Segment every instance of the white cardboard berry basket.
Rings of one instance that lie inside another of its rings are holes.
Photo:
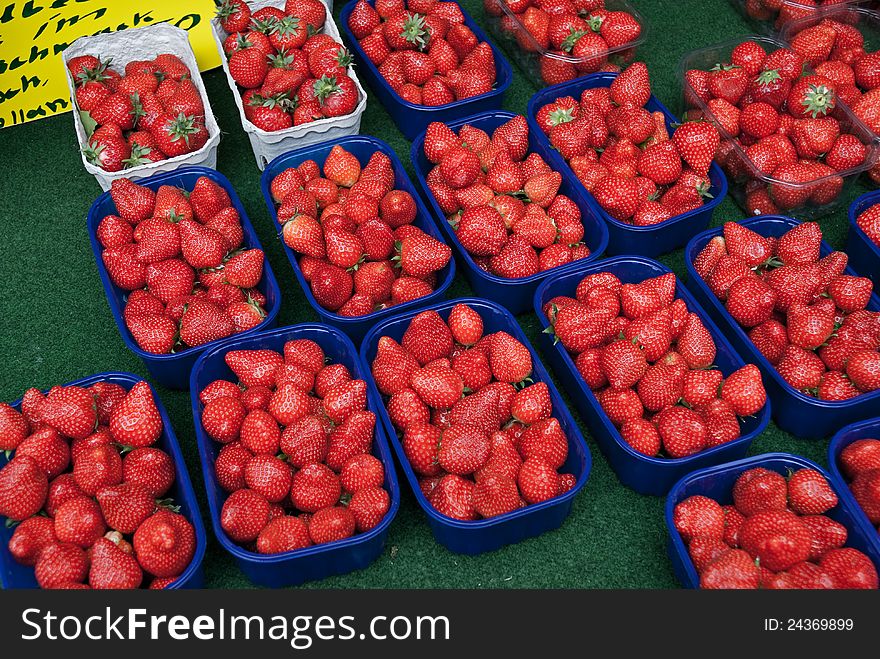
[[[75,87],[72,77],[68,71],[67,78],[72,103],[74,123],[80,146],[82,162],[86,170],[95,177],[103,190],[108,190],[113,180],[120,178],[140,179],[159,173],[172,171],[180,167],[197,165],[215,169],[220,138],[220,131],[210,107],[206,90],[186,31],[165,23],[161,23],[148,26],[78,38],[61,53],[66,69],[67,62],[74,57],[89,54],[99,56],[102,61],[112,58],[111,68],[122,73],[127,62],[150,59],[161,53],[175,54],[189,68],[205,108],[205,123],[209,136],[205,145],[195,152],[115,172],[108,172],[88,162],[82,152],[88,141],[88,136],[76,106]]]
[[[361,118],[366,106],[368,96],[351,67],[348,74],[353,80],[358,91],[358,103],[352,113],[341,117],[326,118],[284,130],[271,132],[260,129],[245,117],[243,106],[238,88],[230,73],[222,44],[228,35],[221,27],[217,18],[211,20],[212,31],[225,73],[239,112],[243,128],[249,137],[258,167],[262,171],[271,160],[285,152],[345,136],[359,134]],[[327,8],[327,16],[324,31],[342,45],[343,41],[332,16],[332,1],[322,0]],[[255,0],[248,3],[252,11],[269,6],[284,9],[285,0]]]

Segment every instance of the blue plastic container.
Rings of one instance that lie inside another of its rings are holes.
[[[819,439],[829,436],[848,423],[874,416],[880,408],[880,390],[869,393],[844,401],[823,401],[796,390],[787,383],[761,353],[748,337],[746,333],[730,315],[694,269],[693,264],[695,258],[712,237],[722,235],[723,229],[719,227],[698,234],[686,246],[685,261],[688,273],[688,284],[694,295],[716,322],[721,326],[737,351],[761,370],[765,386],[773,406],[773,417],[779,427],[798,437]],[[801,222],[782,216],[760,216],[741,220],[740,224],[766,237],[779,237]],[[874,293],[868,306],[868,310],[880,310],[880,299]],[[832,247],[823,241],[820,254],[824,256],[832,251]],[[848,267],[845,272],[850,275],[858,274]]]
[[[769,402],[758,415],[740,421],[741,435],[738,439],[684,458],[673,459],[646,456],[634,450],[622,438],[618,430],[606,415],[594,394],[579,373],[571,356],[561,343],[555,343],[551,334],[542,333],[543,348],[557,375],[590,428],[592,434],[623,484],[642,494],[665,495],[678,479],[696,469],[744,457],[754,439],[765,429],[770,417]],[[633,256],[617,256],[550,278],[539,287],[534,298],[535,311],[543,328],[550,328],[550,323],[541,308],[554,297],[564,295],[573,297],[578,284],[587,274],[610,271],[624,283],[637,283],[646,279],[671,272],[666,266],[645,257]],[[690,311],[697,314],[715,341],[717,351],[715,363],[725,377],[746,364],[681,282],[676,280],[676,297],[683,299]]]
[[[160,398],[151,385],[151,390],[162,419],[163,427],[162,435],[154,446],[163,450],[170,455],[174,463],[176,475],[174,484],[166,496],[173,499],[175,505],[180,507],[179,512],[187,518],[193,526],[196,538],[196,549],[191,563],[175,582],[169,585],[166,589],[193,589],[202,588],[204,584],[204,569],[202,564],[206,546],[206,535],[190,478],[170,420]],[[38,588],[33,567],[19,565],[8,552],[8,543],[15,529],[0,523],[0,586],[5,589]],[[131,373],[119,372],[105,372],[68,383],[64,386],[77,386],[88,387],[100,381],[118,384],[128,390],[143,379]],[[0,451],[0,469],[8,463],[8,457]],[[10,405],[20,410],[21,399]],[[145,585],[149,584],[149,577],[145,577]]]
[[[830,443],[828,455],[828,462],[832,480],[839,497],[847,503],[855,512],[855,516],[866,534],[872,542],[877,556],[880,556],[880,537],[878,531],[868,518],[852,494],[847,481],[842,472],[839,460],[841,452],[848,446],[857,440],[871,438],[880,440],[880,417],[875,417],[846,426],[836,433]]]
[[[152,378],[164,387],[172,389],[186,389],[189,382],[189,374],[197,358],[211,343],[170,354],[154,354],[142,350],[135,341],[125,324],[123,312],[129,292],[115,286],[108,275],[101,256],[103,248],[97,238],[96,231],[100,222],[106,215],[116,213],[116,208],[109,192],[105,192],[95,200],[90,209],[87,220],[89,235],[98,271],[103,284],[111,312],[124,342],[131,351],[141,358]],[[244,234],[243,246],[250,248],[263,249],[240,200],[228,179],[215,170],[202,167],[184,167],[173,171],[158,174],[136,181],[140,185],[156,190],[164,184],[192,190],[198,178],[206,177],[220,185],[226,190],[240,219]],[[273,327],[277,324],[277,315],[280,308],[280,290],[267,258],[263,268],[263,276],[257,287],[266,297],[266,318],[257,326],[239,335],[247,335]]]
[[[599,258],[608,244],[608,231],[606,225],[595,213],[593,207],[586,199],[586,193],[582,186],[573,182],[571,170],[559,169],[563,178],[559,193],[571,198],[578,205],[585,231],[584,241],[593,253],[587,258],[527,277],[512,279],[491,274],[480,268],[458,239],[455,231],[445,219],[446,215],[439,206],[427,185],[426,178],[433,165],[425,156],[423,148],[425,134],[421,133],[414,141],[411,150],[411,157],[416,176],[424,195],[449,243],[453,246],[460,261],[464,266],[464,273],[476,295],[497,302],[516,315],[529,309],[530,301],[538,285],[551,274],[569,269],[577,263],[592,262]],[[447,124],[455,132],[466,124],[482,129],[491,135],[495,129],[517,115],[507,111],[491,111],[464,118]],[[530,130],[530,151],[539,151],[534,136],[534,131]]]
[[[710,194],[714,197],[699,208],[682,214],[660,224],[646,227],[630,225],[613,218],[601,207],[590,192],[586,191],[562,156],[550,144],[549,139],[539,127],[535,117],[541,107],[563,96],[572,96],[578,100],[584,90],[600,87],[609,87],[618,74],[612,73],[598,73],[584,76],[571,81],[542,89],[532,96],[528,105],[527,116],[532,134],[537,137],[541,155],[547,159],[555,169],[567,172],[572,181],[583,189],[596,214],[604,219],[608,225],[609,234],[608,255],[634,254],[654,257],[681,247],[696,233],[706,228],[711,221],[715,209],[727,194],[727,180],[721,168],[713,161],[709,173],[711,183]],[[665,115],[667,128],[671,134],[679,120],[653,94],[645,107],[651,112],[660,111]]]
[[[851,267],[862,276],[871,278],[874,283],[875,291],[880,283],[880,246],[876,245],[856,223],[857,218],[865,211],[876,204],[880,204],[880,189],[863,194],[850,205],[848,212],[849,228],[846,249]]]
[[[568,439],[569,451],[568,458],[559,473],[572,473],[578,479],[572,490],[550,500],[528,506],[494,518],[471,521],[456,520],[441,514],[430,504],[420,488],[416,474],[411,467],[373,379],[368,377],[369,391],[415,497],[427,516],[429,524],[437,542],[454,552],[473,555],[495,550],[557,528],[562,524],[570,512],[574,498],[586,483],[591,466],[591,457],[581,432],[562,399],[540,359],[514,318],[507,310],[491,301],[474,298],[460,298],[408,313],[380,323],[365,338],[360,349],[360,356],[367,373],[376,354],[379,338],[389,336],[399,342],[414,317],[423,311],[436,310],[445,320],[455,304],[466,304],[479,313],[483,321],[485,334],[505,330],[528,348],[532,358],[533,368],[532,378],[534,382],[545,382],[549,389],[554,415],[559,421]]]
[[[266,166],[261,178],[261,187],[270,215],[277,225],[277,210],[272,198],[270,187],[272,180],[285,169],[297,166],[307,160],[314,160],[321,166],[334,145],[338,144],[357,158],[363,167],[374,152],[382,152],[390,158],[395,176],[395,189],[407,191],[416,202],[417,214],[413,224],[442,243],[443,237],[394,151],[385,141],[369,136],[356,135],[344,137],[295,150],[277,157]],[[406,310],[425,306],[441,298],[452,282],[455,274],[455,263],[452,257],[447,265],[437,273],[437,285],[433,294],[360,317],[345,317],[325,309],[316,301],[298,263],[297,254],[282,241],[283,247],[306,298],[322,321],[342,330],[357,344],[374,325],[381,320]]]
[[[496,79],[493,90],[485,94],[439,106],[416,105],[403,99],[393,90],[373,63],[366,55],[359,42],[348,27],[349,17],[358,0],[352,0],[341,9],[339,23],[348,46],[356,55],[356,63],[359,76],[368,83],[391,117],[392,121],[408,140],[412,140],[433,121],[449,122],[470,114],[500,108],[505,94],[513,79],[512,69],[502,53],[461,6],[461,10],[464,17],[464,24],[472,31],[479,41],[489,43],[492,49],[496,67]],[[372,6],[375,0],[368,0]]]
[[[372,453],[382,461],[385,471],[384,487],[390,496],[390,507],[381,523],[369,531],[338,541],[273,555],[260,554],[246,549],[230,539],[221,526],[220,513],[228,494],[218,485],[214,470],[214,463],[222,445],[211,440],[206,434],[200,421],[203,407],[198,397],[202,389],[216,379],[227,379],[234,382],[238,379],[224,361],[225,354],[233,350],[271,349],[282,353],[285,342],[296,339],[308,339],[319,343],[330,363],[346,365],[354,379],[368,379],[357,357],[356,349],[349,339],[337,329],[314,323],[307,323],[276,329],[253,336],[230,338],[206,351],[198,360],[191,374],[191,398],[196,437],[206,489],[209,511],[215,535],[223,548],[232,555],[241,571],[255,584],[270,587],[292,586],[367,567],[382,553],[390,525],[398,509],[400,500],[399,487],[390,450],[380,423],[376,424]],[[370,400],[367,408],[379,415],[379,408]]]
[[[806,468],[818,471],[827,479],[838,495],[839,504],[825,515],[845,526],[848,532],[846,545],[867,554],[880,569],[880,552],[859,523],[855,511],[845,497],[845,493],[826,471],[816,464],[799,456],[783,453],[769,453],[696,471],[682,478],[671,490],[666,500],[665,513],[667,529],[669,534],[668,553],[676,576],[682,585],[688,588],[699,588],[699,578],[684,543],[673,522],[674,509],[678,503],[693,495],[701,495],[709,497],[724,505],[732,504],[732,488],[739,475],[750,469],[761,467],[781,474],[787,477],[789,472]]]

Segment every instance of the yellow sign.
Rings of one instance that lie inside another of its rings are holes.
[[[167,22],[188,31],[192,47],[202,70],[218,66],[220,61],[211,33],[210,20],[216,8],[212,0],[0,0],[0,128],[19,124],[70,110],[71,104],[61,52],[78,37]]]

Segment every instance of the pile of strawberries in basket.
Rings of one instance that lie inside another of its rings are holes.
[[[417,203],[410,193],[394,188],[395,176],[390,159],[380,151],[374,152],[363,168],[357,157],[336,144],[328,154],[322,168],[312,159],[277,174],[270,186],[273,199],[278,203],[277,214],[285,244],[300,255],[299,266],[318,305],[346,317],[360,316],[428,295],[437,287],[438,272],[450,262],[451,249],[414,225],[417,215]]]
[[[585,89],[579,100],[567,95],[539,108],[536,119],[552,145],[569,164],[574,173],[605,211],[614,219],[638,226],[654,225],[701,207],[709,194],[711,184],[708,173],[719,142],[717,130],[708,122],[687,122],[669,136],[662,111],[650,112],[644,107],[651,98],[649,75],[644,63],[636,62],[619,75],[610,86]]]
[[[778,30],[784,27],[787,23],[812,17],[819,11],[832,9],[844,3],[839,0],[736,0],[742,2],[747,16],[759,21],[773,21],[774,28]]]
[[[110,193],[117,213],[103,217],[97,228],[97,238],[103,248],[102,261],[113,284],[128,292],[123,313],[125,323],[140,348],[150,353],[165,354],[200,345],[256,327],[266,318],[266,297],[256,288],[262,279],[264,259],[262,250],[243,247],[244,234],[239,216],[224,188],[209,178],[201,177],[189,192],[165,184],[156,191],[123,178],[113,181]]]
[[[352,58],[345,48],[331,36],[322,32],[327,19],[325,5],[319,0],[287,0],[283,10],[269,5],[252,12],[246,0],[223,0],[218,9],[219,24],[227,34],[222,47],[228,59],[229,74],[241,89],[241,98],[246,118],[257,127],[265,131],[277,131],[312,122],[327,117],[338,117],[352,113],[360,101],[358,87],[348,73]]]
[[[37,584],[44,589],[133,589],[149,582],[149,588],[163,588],[173,583],[189,565],[195,553],[196,540],[193,526],[164,496],[175,482],[175,465],[169,454],[154,445],[163,434],[163,422],[147,382],[138,382],[128,391],[117,383],[102,381],[89,386],[56,386],[45,395],[35,388],[25,391],[20,412],[5,403],[0,405],[0,449],[12,454],[11,460],[0,471],[0,515],[17,524],[8,545],[9,554],[20,564],[34,567]]]
[[[808,205],[820,207],[834,202],[842,191],[843,177],[837,174],[862,166],[868,156],[867,146],[848,123],[839,103],[858,90],[852,85],[841,85],[837,77],[804,72],[805,58],[793,49],[779,48],[768,54],[762,45],[753,41],[745,41],[733,48],[729,63],[720,63],[710,70],[690,69],[685,74],[685,99],[689,118],[709,117],[722,128],[725,135],[715,158],[729,176],[744,187],[744,205],[750,214],[775,214]]]
[[[847,546],[848,532],[845,526],[826,515],[838,505],[838,497],[822,474],[813,469],[801,468],[787,477],[765,468],[754,468],[741,473],[732,489],[732,504],[722,506],[717,500],[701,495],[691,496],[676,505],[673,517],[675,527],[685,543],[694,566],[700,576],[700,588],[708,589],[878,589],[878,575],[872,560],[859,550]]]
[[[832,81],[835,85],[837,96],[852,108],[854,114],[860,119],[876,134],[880,134],[880,51],[866,52],[864,36],[858,27],[832,18],[825,18],[817,24],[799,31],[791,40],[791,48],[802,56],[815,73]],[[880,182],[880,167],[875,166],[868,172],[875,182]],[[851,18],[844,13],[840,18],[844,19]]]
[[[517,115],[494,130],[491,136],[480,128],[465,124],[455,133],[445,123],[433,122],[427,128],[424,144],[425,157],[435,165],[427,175],[427,185],[462,245],[481,269],[501,277],[512,278],[526,277],[548,269],[590,256],[591,250],[583,243],[584,229],[579,208],[572,199],[558,192],[562,182],[561,174],[552,170],[539,154],[529,151],[529,136],[526,118]]]
[[[483,4],[487,14],[500,19],[501,31],[512,36],[521,50],[529,53],[537,51],[540,55],[539,66],[541,78],[548,85],[561,83],[586,74],[620,69],[613,61],[626,62],[632,59],[634,52],[625,48],[640,38],[642,29],[635,17],[626,11],[615,11],[605,8],[605,0],[498,0],[484,0]],[[513,17],[506,14],[502,5],[513,13]]]
[[[716,344],[698,315],[688,310],[685,300],[675,297],[676,279],[672,272],[634,284],[623,284],[613,273],[601,272],[586,276],[577,286],[575,297],[555,297],[545,305],[544,312],[551,322],[554,335],[575,358],[576,367],[625,442],[643,455],[673,458],[683,458],[737,439],[741,435],[738,417],[757,414],[766,404],[766,395],[758,368],[749,364],[725,377],[714,365]]]
[[[381,337],[371,369],[378,390],[386,397],[386,409],[401,438],[402,447],[428,501],[441,514],[464,521],[498,516],[557,496],[571,490],[576,484],[575,475],[559,472],[568,458],[568,437],[554,414],[547,384],[529,381],[533,368],[530,351],[506,331],[484,334],[482,317],[468,305],[457,304],[445,322],[436,311],[425,311],[413,319],[399,343],[387,336]]]
[[[491,92],[496,79],[496,66],[492,49],[488,42],[480,41],[465,23],[462,11],[457,3],[434,0],[376,0],[375,6],[366,0],[359,0],[349,16],[348,26],[367,56],[392,89],[404,100],[417,105],[439,106]]]
[[[132,61],[125,65],[123,74],[111,68],[112,59],[101,60],[99,56],[84,55],[71,58],[66,64],[76,86],[75,97],[77,108],[83,116],[88,115],[94,124],[83,152],[89,163],[110,173],[183,155],[200,150],[210,138],[205,123],[205,109],[200,92],[192,80],[189,68],[174,54],[163,53],[148,61]]]
[[[842,471],[849,483],[849,487],[856,501],[869,519],[870,523],[880,531],[880,440],[872,438],[858,439],[847,446],[841,451],[838,460]]]
[[[877,247],[880,247],[880,204],[875,204],[861,213],[856,219],[856,224]]]
[[[382,462],[371,454],[376,416],[366,409],[367,389],[365,381],[353,379],[344,364],[328,364],[321,346],[307,338],[285,342],[282,353],[266,349],[229,351],[224,359],[239,381],[215,380],[198,394],[202,405],[201,423],[209,437],[223,445],[213,465],[219,486],[229,494],[220,513],[221,527],[233,541],[261,554],[275,554],[346,538],[376,528],[390,507],[390,497],[383,487],[384,469]]]
[[[777,239],[767,238],[736,223],[725,223],[722,236],[714,237],[694,260],[695,269],[764,356],[792,388],[825,400],[845,400],[880,388],[880,312],[866,310],[872,296],[873,286],[871,279],[843,274],[848,261],[845,253],[833,252],[820,259],[822,234],[818,224],[809,222],[796,226]]]

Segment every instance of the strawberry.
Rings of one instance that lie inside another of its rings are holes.
[[[18,564],[33,566],[42,550],[46,547],[58,541],[55,535],[53,521],[46,517],[36,516],[25,519],[16,526],[8,545],[10,553]]]
[[[776,367],[780,375],[790,386],[798,390],[808,390],[817,388],[825,371],[824,363],[815,353],[793,345],[788,345],[785,349],[782,357]]]
[[[174,464],[169,455],[160,449],[154,448],[137,448],[126,454],[123,460],[123,481],[132,485],[139,485],[145,488],[153,498],[158,498],[167,493],[174,482],[175,476]]]
[[[269,521],[269,505],[264,496],[253,490],[245,488],[234,491],[226,500],[223,505],[220,517],[221,527],[228,536],[238,542],[250,542],[256,539]]]
[[[856,474],[850,486],[854,497],[872,524],[878,524],[880,519],[880,470],[876,469],[867,469]]]
[[[287,515],[283,515],[269,521],[260,532],[256,541],[257,552],[263,554],[276,554],[304,548],[312,544],[309,536],[308,525],[300,518]]]
[[[461,475],[471,474],[485,465],[491,452],[491,446],[488,436],[480,428],[463,424],[458,424],[446,429],[442,434],[438,456],[438,462],[441,468],[450,473]]]
[[[714,158],[720,142],[718,132],[712,124],[705,122],[686,122],[676,129],[672,136],[672,142],[685,163],[699,174],[708,175],[709,169]]]
[[[698,537],[717,539],[722,539],[725,529],[725,515],[721,506],[713,499],[700,495],[693,495],[675,505],[673,513],[673,524],[685,543],[689,543],[694,539]]]
[[[262,349],[260,350],[234,350],[227,352],[224,358],[227,365],[246,387],[259,386],[257,385],[275,386],[275,371],[284,363],[284,356],[272,350]]]
[[[428,366],[414,371],[410,383],[413,389],[425,404],[432,408],[439,409],[445,409],[453,406],[463,396],[464,384],[462,378],[450,368],[438,365],[434,366]]]
[[[618,340],[605,347],[602,353],[601,360],[602,369],[611,387],[617,389],[624,389],[634,386],[644,375],[647,367],[647,363],[643,351],[631,341],[627,340]]]
[[[493,375],[496,380],[513,383],[521,382],[532,373],[532,359],[528,348],[508,333],[502,331],[494,334],[491,340],[489,352],[489,360]]]
[[[682,390],[682,399],[690,407],[700,407],[709,403],[716,398],[724,376],[717,370],[690,370],[685,374]]]
[[[519,451],[525,460],[535,457],[541,458],[557,469],[561,468],[568,456],[568,440],[557,419],[551,417],[537,422],[526,428],[519,441]]]
[[[649,101],[651,93],[647,66],[641,62],[635,62],[614,79],[610,87],[610,95],[613,102],[619,105],[635,107],[642,107]]]
[[[94,395],[84,388],[73,386],[53,388],[40,406],[40,415],[41,421],[56,429],[60,434],[73,439],[83,439],[94,431],[97,421],[97,413]]]
[[[441,431],[437,427],[427,424],[416,423],[407,427],[402,438],[402,445],[405,454],[415,472],[423,476],[435,476],[443,473],[438,462],[438,456],[441,437]]]
[[[249,411],[242,424],[240,435],[242,444],[254,453],[275,455],[279,449],[281,432],[275,419],[269,412],[259,409]]]
[[[77,486],[88,496],[94,496],[102,487],[116,485],[122,482],[122,460],[116,448],[110,445],[98,445],[85,449],[80,456],[74,457],[73,474]]]
[[[526,502],[532,504],[547,500],[559,495],[561,488],[560,478],[557,472],[546,460],[540,457],[532,457],[524,461],[517,476],[517,483],[523,498]]]
[[[862,472],[880,468],[880,440],[874,439],[860,439],[853,442],[842,449],[839,458],[840,467],[846,476],[851,479]]]
[[[146,382],[142,381],[135,384],[125,397],[113,408],[109,422],[110,431],[116,441],[124,445],[137,448],[149,446],[155,443],[162,434],[163,422],[154,400],[152,390]]]
[[[809,557],[811,549],[811,536],[809,528],[805,526],[795,514],[789,511],[779,511],[759,512],[748,517],[743,523],[738,535],[741,546],[759,561],[761,565],[775,571],[785,570]]]
[[[52,589],[65,587],[69,584],[81,584],[86,580],[89,568],[89,561],[85,551],[78,546],[68,543],[56,542],[45,547],[38,556],[35,565],[35,578],[40,587],[44,589]]]
[[[474,509],[481,517],[488,518],[499,516],[518,509],[521,503],[516,481],[512,478],[501,475],[489,475],[479,480],[473,490],[473,497]]]
[[[133,533],[156,509],[156,503],[152,494],[146,487],[132,483],[123,483],[119,485],[106,487],[99,490],[96,495],[101,512],[109,527],[114,530],[127,534]]]
[[[344,539],[354,534],[356,527],[356,519],[348,507],[332,506],[316,511],[309,521],[309,534],[312,541],[316,544],[320,544]]]
[[[878,584],[877,570],[872,561],[862,553],[855,549],[845,547],[828,551],[819,562],[819,567],[827,573],[836,589],[876,589]]]
[[[452,352],[453,344],[453,337],[449,328],[435,311],[427,311],[419,314],[411,321],[401,340],[401,346],[406,352],[415,357],[419,364],[424,365],[435,359],[448,356]],[[374,362],[374,378],[376,368]],[[388,350],[394,350],[390,346]]]
[[[291,500],[294,506],[301,511],[313,513],[323,508],[334,505],[338,501],[341,494],[341,484],[338,477],[326,465],[318,464],[310,464],[305,466],[292,477],[290,492]]]
[[[682,332],[677,341],[677,351],[684,357],[685,361],[690,368],[706,368],[714,362],[716,351],[714,340],[697,315],[693,313],[689,313]]]
[[[808,515],[800,518],[802,522],[810,530],[812,541],[810,559],[818,562],[830,550],[842,547],[846,542],[848,534],[846,527],[823,515]]]
[[[474,345],[482,338],[483,332],[483,323],[482,319],[478,313],[466,305],[460,304],[456,304],[452,309],[447,320],[449,328],[455,341],[461,345],[470,346]]]
[[[101,537],[94,544],[88,553],[90,563],[88,577],[88,583],[94,589],[132,589],[140,587],[143,578],[143,573],[138,562],[132,554],[107,537]]]
[[[106,531],[106,525],[100,508],[94,500],[86,497],[81,497],[67,500],[55,510],[54,525],[55,534],[59,541],[73,544],[85,549],[93,545]]]
[[[68,443],[52,428],[44,426],[40,428],[34,433],[25,438],[18,446],[15,453],[17,457],[27,456],[32,457],[46,473],[48,479],[53,479],[68,468],[70,460],[70,451]]]
[[[657,427],[665,450],[672,458],[679,458],[694,454],[705,448],[707,441],[707,430],[704,422],[699,414],[687,408],[678,406],[672,406],[661,411],[656,418]]]
[[[801,469],[789,477],[788,487],[789,505],[794,512],[800,515],[819,515],[837,506],[838,498],[827,481],[820,473],[812,469]]]
[[[447,474],[442,477],[431,493],[430,502],[437,511],[446,516],[464,521],[476,519],[476,511],[474,507],[474,483],[459,476],[451,474]]]
[[[157,577],[175,577],[183,572],[192,559],[196,548],[195,531],[189,521],[181,515],[161,508],[140,525],[134,534],[132,543],[138,562],[145,571]]]
[[[721,555],[704,568],[700,576],[700,589],[758,589],[761,580],[759,567],[747,552],[739,549],[734,549]]]
[[[760,512],[778,511],[785,510],[787,505],[787,484],[784,478],[778,474],[762,468],[748,470],[742,473],[735,483],[732,491],[734,504],[739,512],[747,517]]]

